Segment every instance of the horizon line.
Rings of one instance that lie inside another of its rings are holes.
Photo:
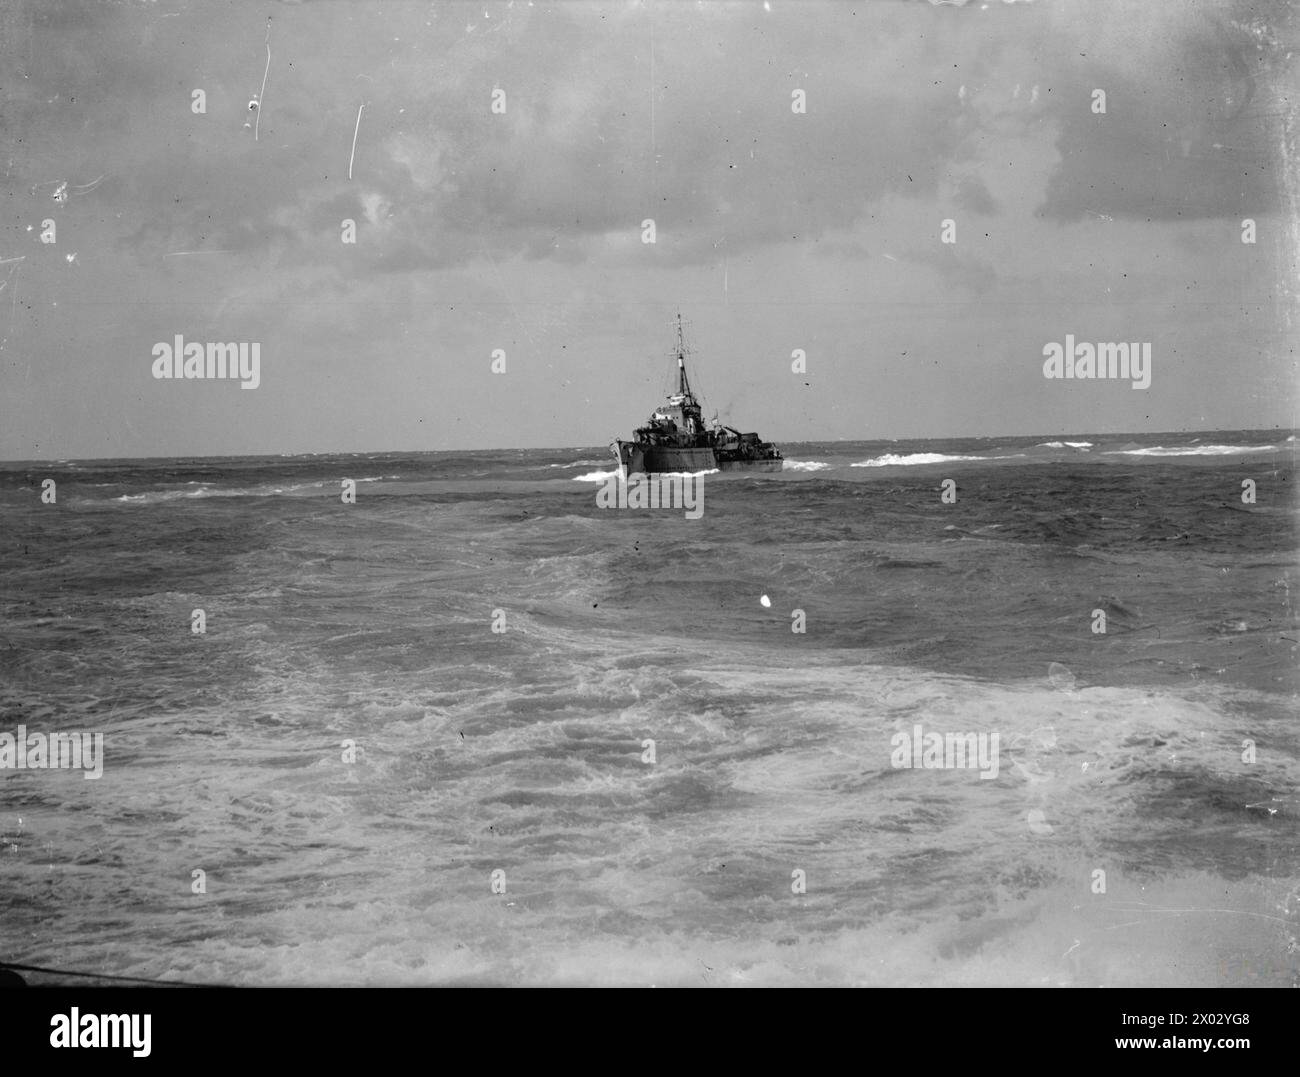
[[[60,458],[17,458],[0,460],[0,467],[29,464],[69,463],[119,460],[123,461],[245,459],[277,457],[406,455],[448,453],[493,452],[544,452],[572,450],[602,449],[596,445],[559,446],[472,447],[439,449],[395,449],[344,451],[336,450],[289,452],[264,451],[200,455],[174,454],[151,456],[91,456]],[[1288,431],[1294,435],[1300,427],[1276,427],[1191,429],[1144,432],[1124,431],[1110,433],[1089,431],[1067,433],[1051,432],[1046,433],[971,435],[943,437],[809,439],[781,442],[785,445],[833,444],[855,444],[875,442],[904,442],[982,440],[1041,437],[1053,439],[1088,437],[1151,437],[1171,434],[1175,435],[1229,433],[1277,433]]]

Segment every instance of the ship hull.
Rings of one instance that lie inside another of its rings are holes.
[[[638,442],[618,441],[613,446],[621,467],[627,474],[694,473],[712,470],[758,472],[777,472],[782,470],[783,459],[764,459],[719,461],[716,452],[710,447],[669,447],[644,445]]]
[[[783,470],[783,459],[772,459],[721,461],[716,465],[722,471],[742,471],[753,473],[779,472]]]
[[[693,473],[713,470],[718,467],[716,456],[712,448],[647,446],[634,442],[619,441],[615,444],[621,467],[629,474],[640,473]]]

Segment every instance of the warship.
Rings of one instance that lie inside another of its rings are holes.
[[[685,362],[686,352],[680,313],[677,319],[677,390],[656,409],[644,425],[636,429],[631,440],[615,440],[611,445],[624,475],[639,473],[689,473],[713,470],[729,471],[776,472],[783,469],[783,455],[774,444],[762,441],[757,433],[744,433],[720,423],[715,415],[710,426],[703,421],[701,407],[690,387]]]

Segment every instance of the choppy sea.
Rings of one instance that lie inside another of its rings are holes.
[[[25,463],[0,465],[0,732],[101,731],[103,777],[50,769],[0,770],[0,960],[101,973],[223,984],[1032,985],[1294,985],[1300,982],[1300,725],[1297,720],[1295,437],[1289,431],[785,445],[786,471],[766,476],[704,475],[704,512],[598,509],[595,495],[614,460],[605,448]],[[999,771],[893,766],[895,734],[998,734]]]

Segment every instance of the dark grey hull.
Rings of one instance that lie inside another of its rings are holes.
[[[649,446],[637,442],[617,441],[613,446],[621,466],[627,474],[644,473],[694,473],[712,470],[758,472],[778,472],[782,470],[783,459],[731,460],[720,461],[712,448],[693,448]]]
[[[730,471],[734,470],[749,472],[779,472],[783,470],[783,459],[772,459],[721,461],[717,465],[721,471]]]

